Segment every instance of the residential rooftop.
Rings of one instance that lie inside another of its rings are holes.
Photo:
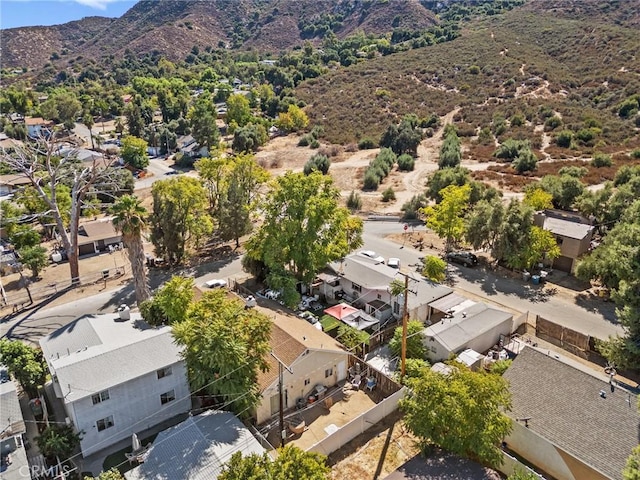
[[[528,428],[609,478],[621,478],[621,473],[633,448],[638,445],[638,434],[640,426],[640,416],[637,410],[637,396],[613,383],[613,387],[606,381],[528,346],[520,352],[503,376],[509,382],[512,395],[512,411],[507,413],[513,418],[527,418]]]
[[[181,361],[180,350],[175,343],[169,326],[159,327],[152,327],[142,320],[139,313],[131,313],[131,320],[122,321],[116,314],[91,315],[83,317],[55,331],[40,341],[45,358],[55,374],[66,402],[72,402]]]

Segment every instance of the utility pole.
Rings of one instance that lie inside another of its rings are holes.
[[[273,358],[278,362],[279,377],[279,382],[278,386],[279,392],[279,418],[280,440],[280,446],[285,447],[286,432],[284,424],[284,398],[283,394],[284,384],[283,374],[285,368],[289,373],[293,374],[292,370],[288,367],[271,351],[270,353]]]
[[[408,295],[409,291],[408,286],[408,282],[409,278],[408,275],[404,275],[405,279],[404,288],[404,299],[402,327],[402,336],[401,359],[401,383],[403,380],[405,375],[406,367],[407,333],[408,323]]]

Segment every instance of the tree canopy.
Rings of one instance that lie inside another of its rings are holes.
[[[41,350],[18,340],[10,340],[3,337],[0,341],[0,363],[6,366],[8,370],[23,387],[31,393],[36,391],[37,387],[44,384],[48,373],[48,369]]]
[[[501,442],[511,430],[511,421],[503,412],[511,408],[511,399],[506,380],[498,375],[472,372],[460,365],[454,367],[452,372],[446,376],[427,369],[420,369],[419,376],[407,378],[410,393],[400,401],[400,405],[406,426],[418,439],[423,448],[436,445],[458,455],[462,455],[491,466],[498,466],[502,461]]]
[[[257,381],[258,371],[267,371],[268,365],[266,358],[270,349],[270,338],[271,322],[266,315],[255,309],[245,309],[243,302],[238,299],[228,297],[225,291],[219,290],[204,293],[202,298],[187,309],[184,320],[173,324],[173,332],[177,343],[184,348],[183,352],[192,391],[212,396],[218,407],[228,409],[242,417],[247,417],[260,401],[260,393]]]
[[[153,205],[153,211],[149,221],[151,225],[151,239],[157,255],[167,260],[172,265],[181,263],[187,253],[187,248],[198,243],[213,231],[213,224],[208,212],[207,194],[199,180],[193,177],[179,176],[180,177],[155,182],[152,187]]]
[[[426,357],[426,353],[421,333],[425,328],[423,323],[418,320],[410,320],[407,324],[407,340],[406,359],[419,359],[424,360]],[[389,349],[394,356],[398,356],[401,354],[402,344],[402,326],[395,329],[393,338],[389,341]]]
[[[263,262],[269,270],[269,282],[278,283],[284,277],[290,276],[296,280],[309,284],[317,273],[329,262],[341,258],[362,244],[362,221],[350,215],[349,210],[339,205],[339,193],[332,183],[332,179],[318,172],[314,172],[307,176],[302,173],[289,172],[273,181],[272,188],[263,204],[265,219],[258,231],[251,237],[247,244],[247,255]]]
[[[219,480],[266,480],[279,479],[312,480],[328,480],[331,469],[326,465],[326,456],[313,452],[306,452],[293,445],[289,445],[279,450],[276,459],[272,460],[266,452],[262,456],[255,454],[244,456],[239,452],[234,453],[222,472],[219,476]]]
[[[460,187],[451,185],[441,190],[442,201],[438,204],[434,206],[428,206],[422,209],[422,212],[426,218],[426,226],[431,229],[441,238],[445,239],[445,250],[450,250],[454,244],[462,240],[465,230],[464,213],[468,206],[471,188],[468,184]]]

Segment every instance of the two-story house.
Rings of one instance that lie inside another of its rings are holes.
[[[81,449],[84,456],[94,453],[132,435],[190,410],[191,402],[185,365],[168,326],[155,328],[141,320],[139,314],[133,313],[130,320],[124,321],[114,314],[85,316],[57,330],[39,342],[50,370],[56,395],[63,403],[66,414],[78,432],[82,432]]]
[[[19,401],[16,385],[10,378],[7,369],[0,364],[0,478],[7,480],[31,479],[32,477],[22,436],[27,432]]]
[[[352,254],[337,262],[331,263],[329,266],[333,273],[320,275],[321,283],[319,287],[320,294],[324,296],[329,303],[343,301],[361,309],[368,314],[377,319],[382,323],[390,317],[401,318],[403,313],[404,303],[403,294],[395,296],[391,294],[389,287],[392,281],[396,279],[404,282],[404,276],[396,269],[370,258],[357,254]],[[410,318],[425,321],[429,319],[430,309],[428,304],[451,293],[452,289],[426,280],[417,274],[411,277],[407,302]]]
[[[573,273],[579,257],[589,251],[594,229],[589,220],[575,213],[561,211],[548,209],[534,214],[534,224],[553,234],[560,248],[561,252],[560,256],[554,260],[553,267],[566,272]]]
[[[283,314],[269,310],[265,312],[273,322],[271,330],[270,341],[273,355],[269,354],[266,358],[270,368],[265,372],[259,372],[258,379],[262,399],[256,410],[256,424],[263,424],[279,412],[279,364],[275,357],[282,361],[287,368],[283,369],[283,401],[285,410],[295,407],[298,399],[305,399],[318,384],[329,389],[346,379],[349,365],[349,354],[340,343],[303,319]]]

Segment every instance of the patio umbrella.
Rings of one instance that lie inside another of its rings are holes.
[[[133,433],[132,436],[132,449],[134,452],[140,450],[142,446],[140,441],[136,433]]]

